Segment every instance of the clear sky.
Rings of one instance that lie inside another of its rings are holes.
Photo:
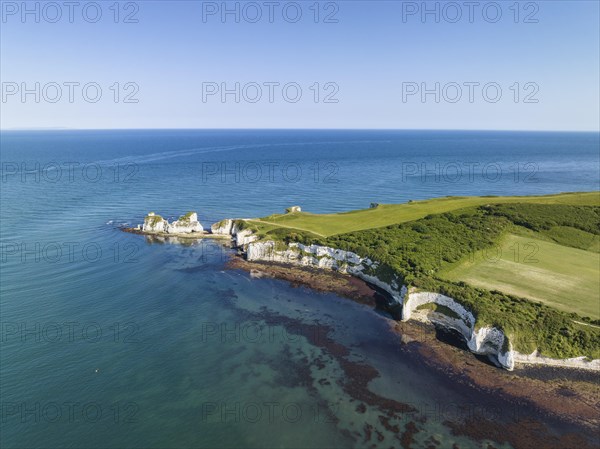
[[[284,1],[226,2],[227,9],[240,11],[222,16],[224,2],[180,1],[155,1],[119,2],[108,0],[95,3],[28,2],[25,17],[22,2],[2,1],[0,60],[2,95],[0,124],[2,129],[25,128],[345,128],[599,130],[599,67],[599,1],[486,2],[427,2],[424,6],[433,12],[423,16],[424,2],[391,1],[288,2]]]

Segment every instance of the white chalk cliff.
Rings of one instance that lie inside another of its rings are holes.
[[[352,252],[315,245],[308,246],[298,243],[290,243],[287,248],[277,249],[281,244],[271,241],[261,241],[259,242],[251,242],[245,246],[246,258],[250,261],[266,261],[329,269],[353,275],[375,285],[388,293],[396,303],[401,304],[405,290],[399,284],[397,279],[392,279],[389,283],[381,280],[373,274],[379,264],[367,258],[363,258]],[[248,241],[248,236],[244,233],[244,240]]]
[[[145,218],[142,228],[142,231],[146,232],[155,233],[162,233],[166,231],[168,225],[168,221],[164,219],[159,215],[157,215],[153,212],[150,212]]]
[[[490,356],[490,359],[506,369],[510,370],[514,369],[514,356],[511,345],[504,349],[506,338],[502,330],[492,327],[482,327],[476,330],[476,320],[472,313],[452,298],[438,293],[426,292],[421,292],[411,289],[409,294],[405,296],[402,312],[402,320],[407,321],[411,319],[435,323],[458,331],[466,341],[471,352]],[[430,313],[418,310],[419,307],[426,304],[434,304],[446,307],[456,314],[458,318],[440,313]]]
[[[418,291],[412,287],[409,291],[397,277],[384,281],[377,277],[378,262],[363,258],[352,252],[316,245],[305,245],[298,243],[285,244],[272,241],[260,241],[248,230],[240,230],[235,221],[225,220],[218,224],[217,231],[231,234],[235,245],[244,251],[248,261],[263,261],[329,269],[356,276],[380,288],[389,294],[393,301],[402,306],[402,320],[407,321],[411,319],[434,323],[456,330],[463,336],[471,352],[488,356],[497,365],[508,370],[513,370],[516,364],[539,364],[596,370],[600,370],[600,360],[587,361],[585,357],[566,359],[554,359],[541,356],[536,352],[527,356],[516,351],[501,329],[489,326],[477,327],[475,316],[455,299],[438,293]],[[425,304],[434,304],[448,308],[453,312],[453,316],[439,312],[432,313],[418,308]]]
[[[231,235],[232,233],[232,229],[234,221],[231,219],[225,219],[220,222],[216,223],[211,226],[211,230],[212,234],[221,235]]]
[[[151,212],[144,218],[144,223],[141,228],[143,232],[152,233],[182,234],[201,233],[204,231],[203,227],[198,220],[197,212],[190,212],[171,223],[159,215],[157,215],[153,212]]]
[[[189,212],[189,213],[181,217],[177,220],[167,226],[167,233],[172,234],[181,234],[196,233],[200,233],[204,231],[203,227],[198,220],[197,213],[193,212]]]

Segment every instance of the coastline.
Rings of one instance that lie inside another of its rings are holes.
[[[364,281],[356,277],[338,272],[321,270],[309,267],[301,267],[288,264],[271,263],[259,261],[248,261],[239,255],[233,255],[225,265],[230,269],[239,269],[249,272],[251,276],[257,278],[270,277],[290,282],[295,287],[307,287],[315,291],[323,293],[333,293],[366,305],[375,306],[381,295]]]
[[[540,357],[538,353],[524,354],[517,351],[501,327],[486,323],[478,325],[474,313],[452,295],[447,295],[437,292],[406,287],[397,275],[388,273],[378,274],[379,263],[368,258],[363,258],[355,253],[326,246],[306,245],[298,243],[280,244],[271,240],[258,240],[256,235],[246,230],[238,231],[234,225],[230,232],[233,237],[234,247],[238,248],[248,261],[309,267],[324,271],[335,271],[354,276],[380,288],[390,299],[390,305],[395,307],[394,317],[405,321],[414,320],[435,323],[459,332],[466,341],[470,351],[479,355],[486,355],[497,366],[510,371],[514,370],[517,365],[535,364],[600,371],[600,359],[591,360],[580,356],[569,358],[550,358]],[[447,312],[426,314],[420,309],[430,304],[441,306]]]
[[[579,425],[588,430],[593,430],[600,426],[600,387],[590,379],[595,373],[575,368],[534,366],[520,366],[513,371],[499,369],[467,349],[447,342],[444,338],[440,339],[438,329],[435,325],[414,320],[408,321],[395,321],[390,317],[390,329],[401,336],[404,350],[408,356],[418,358],[419,362],[443,374],[449,381],[472,387],[490,394],[497,394],[516,404],[526,404],[557,420]],[[378,300],[379,292],[365,281],[350,275],[327,270],[274,263],[247,261],[238,255],[233,255],[226,265],[228,269],[247,271],[252,277],[270,277],[289,282],[294,286],[303,286],[319,292],[334,293],[365,305],[376,307],[381,304]],[[547,372],[549,368],[554,369],[552,373]]]
[[[356,282],[350,288],[351,279],[361,280],[380,292],[379,301],[394,319],[404,321],[419,321],[438,325],[461,334],[471,352],[486,357],[498,367],[511,371],[517,366],[535,365],[582,369],[600,373],[600,358],[593,356],[598,352],[584,345],[576,352],[572,351],[569,358],[562,350],[541,354],[537,347],[530,353],[518,352],[532,350],[525,345],[513,345],[514,333],[510,335],[510,328],[514,322],[498,320],[493,316],[478,320],[483,314],[474,312],[482,301],[481,292],[463,291],[429,283],[413,286],[390,267],[378,261],[352,251],[340,250],[335,243],[319,242],[308,244],[264,238],[257,229],[248,225],[249,219],[225,219],[211,225],[210,231],[203,229],[196,212],[189,212],[172,223],[151,211],[144,219],[144,224],[133,228],[122,228],[123,232],[145,235],[147,240],[161,243],[168,241],[186,243],[208,238],[231,241],[232,246],[249,262],[260,262],[271,267],[271,271],[279,271],[276,276],[294,281],[300,271],[284,271],[283,265],[303,268],[314,268],[322,272],[335,272],[338,276],[335,285],[330,285],[331,275],[326,283],[319,280],[319,275],[305,270],[297,281],[309,285],[317,290],[322,290],[327,284],[327,290],[356,300],[364,295],[355,291],[361,284]],[[521,307],[519,298],[508,298],[517,309],[512,315],[522,314],[516,319],[540,312],[531,308]],[[299,205],[286,209],[286,215],[301,213]],[[564,317],[559,317],[568,332],[571,320]],[[495,307],[494,302],[484,295],[488,309]],[[555,316],[542,315],[543,319],[557,320]],[[585,335],[578,342],[589,342],[589,336]],[[362,301],[374,301],[368,293]],[[255,270],[259,277],[261,270]],[[432,261],[425,261],[425,266]],[[492,222],[486,223],[493,227]]]
[[[536,352],[529,354],[518,353],[503,326],[491,321],[477,323],[477,316],[455,291],[441,293],[428,285],[413,288],[394,272],[390,272],[378,261],[351,251],[337,249],[338,245],[319,242],[310,244],[269,238],[250,224],[254,220],[226,219],[212,225],[209,232],[203,229],[193,211],[172,223],[153,213],[147,215],[143,226],[124,231],[152,238],[186,242],[206,238],[230,241],[238,253],[227,262],[226,268],[247,271],[253,278],[270,277],[287,281],[294,286],[305,286],[315,291],[332,293],[387,312],[391,331],[399,335],[402,342],[402,350],[419,364],[427,366],[439,373],[452,386],[464,385],[500,397],[519,406],[523,404],[560,422],[575,424],[588,431],[600,427],[600,388],[593,377],[600,369],[600,360],[581,357],[551,359]],[[475,423],[455,431],[472,436],[473,428],[487,428],[487,434],[495,433],[488,423]]]
[[[177,233],[157,232],[152,232],[144,231],[138,228],[131,228],[123,227],[119,229],[123,232],[150,237],[172,238],[174,237],[182,239],[193,240],[198,240],[208,238],[208,239],[225,240],[229,240],[232,238],[230,236],[226,235],[215,234],[207,231],[190,233],[182,232]]]

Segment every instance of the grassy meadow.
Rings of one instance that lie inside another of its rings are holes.
[[[600,359],[600,191],[524,197],[447,197],[334,214],[288,213],[237,222],[243,228],[252,229],[260,238],[285,243],[294,242],[323,245],[351,251],[380,263],[373,274],[386,281],[397,275],[405,285],[425,291],[435,291],[452,297],[474,313],[478,326],[491,325],[503,329],[517,351],[529,353],[536,349],[546,356],[561,358],[583,355]]]
[[[387,205],[383,204],[375,208],[332,214],[313,214],[306,212],[273,215],[253,221],[259,226],[280,227],[309,232],[322,237],[362,230],[382,227],[417,220],[431,214],[439,214],[465,208],[490,204],[516,203],[559,204],[600,206],[600,192],[586,192],[584,193],[568,193],[544,196],[510,197],[447,197],[399,204]]]
[[[541,302],[567,312],[573,312],[596,319],[600,319],[600,254],[530,237],[508,234],[497,246],[476,252],[441,274],[442,278],[453,281],[463,281],[469,284],[489,290],[495,290]]]

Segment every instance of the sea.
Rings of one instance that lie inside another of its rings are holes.
[[[385,312],[349,299],[227,267],[233,251],[221,242],[206,240],[191,244],[152,241],[119,229],[139,224],[150,210],[170,219],[194,210],[205,228],[224,218],[264,217],[295,205],[310,213],[330,213],[369,208],[372,203],[396,203],[453,195],[531,195],[600,190],[599,133],[455,131],[318,130],[47,130],[0,132],[1,191],[0,212],[0,394],[1,398],[0,441],[1,448],[388,448],[512,448],[506,432],[462,432],[465,423],[483,417],[503,428],[525,422],[519,429],[553,439],[570,433],[589,438],[577,428],[466,385],[458,385],[405,349]]]

